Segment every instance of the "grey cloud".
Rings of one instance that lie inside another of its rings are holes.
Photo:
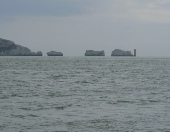
[[[45,53],[52,50],[61,51],[67,56],[75,56],[84,55],[85,50],[91,49],[96,50],[105,50],[106,55],[110,56],[111,51],[117,48],[125,50],[130,50],[137,49],[137,55],[142,56],[170,56],[169,50],[170,48],[169,44],[170,40],[169,36],[170,32],[170,11],[168,7],[170,0],[24,0],[0,0],[0,30],[1,28],[0,36],[3,38],[8,39],[27,47],[35,51],[41,50]],[[70,16],[68,17],[60,17],[62,16]],[[4,21],[9,21],[8,23]]]
[[[68,16],[84,14],[84,13],[88,12],[88,8],[92,7],[91,6],[96,4],[97,2],[92,1],[88,0],[79,2],[81,1],[78,0],[1,0],[0,7],[0,15],[2,16],[6,15],[7,16],[28,16],[26,15],[33,16]]]

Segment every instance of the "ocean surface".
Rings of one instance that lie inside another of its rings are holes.
[[[136,132],[157,131],[170,131],[170,58],[156,58],[124,57],[0,57],[0,132],[87,132],[132,131]]]

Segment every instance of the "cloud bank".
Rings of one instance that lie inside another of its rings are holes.
[[[170,22],[170,1],[168,0],[48,0],[50,1],[44,0],[29,0],[25,1],[21,0],[1,0],[0,9],[0,16],[9,16],[13,17],[22,16],[47,16],[64,17],[82,15],[90,15],[94,14],[97,15],[102,16],[112,17],[116,19],[121,18],[128,19],[145,22]]]
[[[1,30],[0,34],[1,38],[4,38],[12,40],[19,44],[26,46],[35,51],[41,50],[45,53],[51,50],[62,51],[67,56],[83,56],[85,51],[89,49],[98,50],[105,50],[108,57],[113,49],[118,48],[132,51],[135,47],[139,56],[170,56],[168,49],[170,49],[169,40],[170,28],[169,24],[170,20],[170,0],[48,0],[29,0],[25,1],[21,0],[1,0],[0,9],[0,28]]]

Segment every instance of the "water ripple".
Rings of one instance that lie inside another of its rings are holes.
[[[63,132],[76,131],[98,131],[100,132],[107,131],[170,131],[169,121],[170,122],[169,104],[170,92],[170,58],[158,58],[106,57],[24,57],[0,57],[0,131],[6,132],[11,131],[19,131],[42,132],[50,131],[55,132],[59,131]]]

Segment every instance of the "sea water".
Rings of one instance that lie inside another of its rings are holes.
[[[84,132],[133,131],[170,131],[170,58],[155,58],[123,57],[0,57],[0,131],[5,132],[67,132]]]

